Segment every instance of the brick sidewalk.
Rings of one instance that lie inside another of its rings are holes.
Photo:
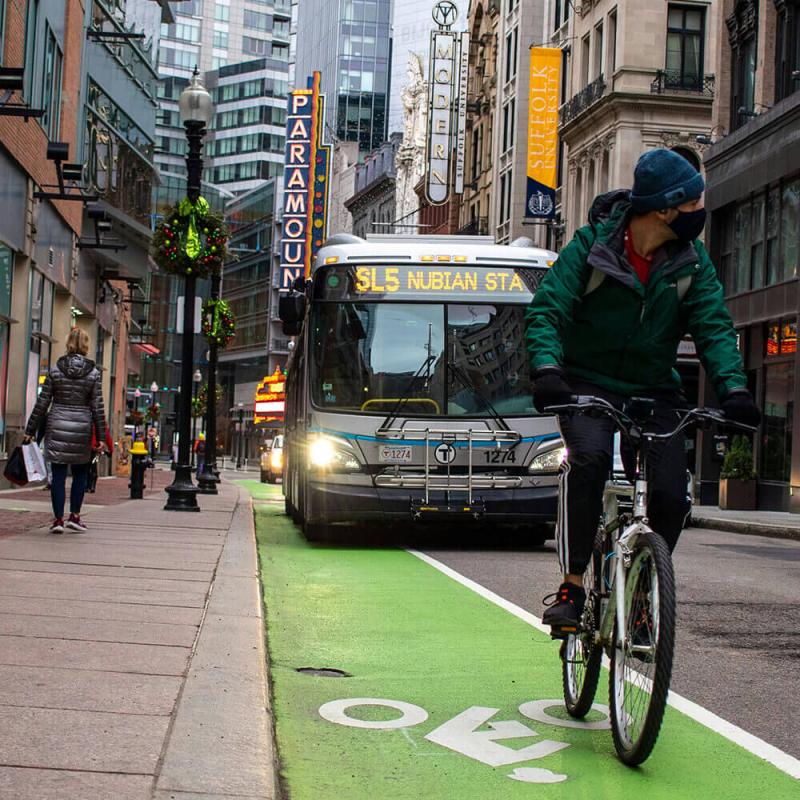
[[[274,751],[270,731],[263,622],[251,504],[246,492],[224,481],[217,496],[200,496],[201,514],[163,511],[163,487],[174,477],[170,471],[156,471],[155,489],[142,500],[119,502],[127,478],[98,482],[97,504],[91,511],[89,533],[53,536],[45,528],[14,531],[0,538],[0,798],[19,800],[168,800],[172,798],[274,798],[277,793]],[[42,491],[1,493],[13,503],[40,506]],[[37,511],[21,515],[31,521]]]

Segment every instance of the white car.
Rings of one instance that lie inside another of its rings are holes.
[[[278,478],[282,477],[283,467],[283,455],[284,439],[283,435],[278,435],[272,442],[270,447],[261,452],[260,477],[261,482],[276,483]]]

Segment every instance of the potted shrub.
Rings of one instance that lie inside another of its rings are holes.
[[[753,456],[752,445],[747,437],[740,435],[734,437],[724,459],[720,474],[719,505],[720,509],[745,510],[754,510],[756,506],[756,474],[753,467]]]

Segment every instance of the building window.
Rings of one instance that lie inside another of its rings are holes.
[[[248,10],[244,10],[243,21],[243,27],[247,29],[262,31],[269,31],[269,15],[262,13]]]
[[[214,17],[216,21],[224,22],[228,22],[230,18],[230,7],[227,5],[222,5],[216,2],[215,7],[215,15]]]
[[[288,62],[289,58],[289,46],[284,44],[279,44],[273,42],[271,46],[271,55],[273,59]],[[373,73],[363,73],[372,76]],[[370,84],[370,91],[372,90],[372,86]],[[362,85],[363,87],[363,80]]]
[[[518,55],[517,51],[518,39],[518,28],[515,27],[512,31],[507,34],[506,41],[505,83],[516,77],[517,71]]]
[[[243,36],[242,43],[242,50],[244,54],[259,56],[265,56],[268,54],[270,43],[267,41],[247,36]]]
[[[35,66],[37,62],[37,35],[39,11],[39,0],[31,0],[28,4],[27,8],[25,30],[24,61],[24,97],[29,100],[33,98],[33,80]]]
[[[666,61],[667,87],[701,91],[703,86],[704,28],[704,8],[680,6],[669,4],[668,11],[667,44]]]
[[[561,0],[554,0],[554,5],[553,20],[554,22],[553,27],[554,31],[558,30],[561,25]]]
[[[748,112],[752,112],[754,108],[755,79],[757,47],[757,0],[741,0],[736,4],[734,13],[726,19],[731,49],[732,80],[731,85],[731,112],[730,126],[733,131],[747,122],[749,117]]]
[[[215,48],[226,49],[228,46],[228,32],[226,31],[215,30],[213,33],[213,47]]]
[[[583,37],[581,47],[581,84],[579,88],[582,88],[588,85],[589,81],[590,55],[590,35],[588,34]]]
[[[592,79],[598,78],[602,74],[603,64],[603,41],[604,37],[603,32],[603,24],[601,23],[595,27],[594,44],[594,51]]]
[[[62,55],[54,34],[48,25],[46,29],[45,61],[42,77],[41,105],[45,112],[40,120],[41,124],[51,141],[58,140],[60,127],[62,68]]]
[[[514,143],[515,109],[515,99],[513,98],[503,107],[503,126],[502,151],[504,152],[513,147]]]
[[[781,100],[796,91],[800,90],[800,2],[796,0],[774,0],[777,8],[776,29],[776,79],[775,83],[776,101]]]
[[[788,482],[790,478],[793,430],[795,372],[793,355],[796,349],[797,326],[796,319],[767,324],[767,360],[764,367],[764,382],[763,419],[761,429],[762,439],[759,474],[760,480]],[[791,358],[772,361],[772,357],[789,354]],[[770,351],[777,347],[776,353]]]
[[[779,280],[787,280],[798,277],[800,273],[800,178],[783,187],[781,202],[780,239],[780,255],[781,273]]]
[[[613,77],[616,66],[617,23],[617,12],[615,8],[608,16],[608,36],[606,64],[607,64],[606,72],[609,77]]]
[[[6,7],[5,0],[0,0],[0,66],[3,62],[4,46],[5,23]],[[0,452],[2,452],[2,441],[0,438]]]
[[[11,303],[14,256],[12,250],[0,242],[0,453],[5,453],[5,432],[8,361]]]

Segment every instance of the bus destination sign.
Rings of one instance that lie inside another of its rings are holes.
[[[516,268],[476,268],[467,266],[411,265],[394,266],[390,265],[370,265],[366,266],[330,268],[324,271],[325,276],[315,295],[320,299],[365,299],[369,296],[379,296],[384,299],[430,299],[447,295],[450,301],[456,301],[459,295],[489,299],[501,298],[516,302],[529,302],[542,270],[533,269],[524,271]]]

